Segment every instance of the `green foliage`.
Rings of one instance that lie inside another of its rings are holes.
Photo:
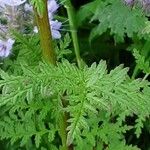
[[[57,60],[59,60],[65,57],[66,55],[71,54],[71,52],[69,48],[70,42],[71,44],[71,39],[69,35],[70,34],[66,34],[63,39],[60,40],[59,43],[58,42],[56,46]]]
[[[142,10],[137,8],[132,8],[128,7],[120,0],[107,0],[103,1],[99,0],[96,0],[83,6],[81,8],[78,13],[78,24],[80,25],[87,19],[91,20],[90,21],[90,22],[97,21],[99,22],[92,30],[91,32],[90,39],[91,40],[96,37],[101,35],[108,30],[110,31],[110,35],[113,35],[115,39],[116,42],[123,42],[126,35],[131,38],[132,36],[133,38],[134,34],[139,34],[141,37],[141,33],[144,34],[143,29],[143,28],[147,26],[146,22],[148,18],[144,17]]]
[[[126,139],[126,135],[129,131],[131,136],[139,138],[142,132],[146,120],[150,114],[150,82],[144,79],[131,79],[128,74],[129,68],[124,68],[122,64],[111,70],[107,66],[105,61],[101,60],[98,64],[94,63],[89,66],[84,65],[81,69],[74,64],[72,64],[65,59],[66,55],[71,53],[70,49],[69,51],[71,40],[68,33],[63,38],[54,44],[57,55],[57,61],[56,66],[46,63],[41,60],[41,49],[39,45],[39,37],[35,35],[24,35],[14,32],[16,42],[13,49],[14,55],[9,59],[5,60],[0,71],[0,87],[1,91],[0,96],[0,139],[6,141],[5,149],[10,150],[16,150],[21,149],[34,150],[38,149],[45,150],[66,150],[72,146],[74,150],[104,150],[139,150],[138,146],[132,145]],[[139,35],[134,39],[141,37],[149,33],[147,20],[140,9],[127,7],[119,0],[96,0],[87,4],[80,9],[78,13],[78,27],[88,18],[93,24],[98,21],[98,25],[92,30],[90,40],[104,33],[109,30],[117,42],[124,41],[124,36],[134,37],[134,34]],[[134,50],[134,55],[138,68],[148,75],[150,71],[149,61],[136,50]],[[45,7],[42,0],[31,0],[31,2],[37,10],[41,16]],[[129,117],[136,119],[130,124],[125,120]],[[145,45],[148,47],[149,43],[148,40]],[[148,56],[147,52],[144,53]]]
[[[133,54],[136,60],[136,62],[138,69],[142,70],[144,73],[149,74],[150,74],[150,67],[149,60],[146,60],[144,56],[140,55],[140,54],[135,48]]]
[[[8,59],[4,60],[4,62],[3,69],[8,71],[9,72],[14,74],[21,75],[22,73],[21,69],[21,65],[19,64],[25,64],[34,68],[38,64],[41,59],[41,51],[39,37],[36,35],[23,35],[20,33],[16,33],[18,32],[13,31],[13,36],[14,36],[16,40],[16,44],[14,48],[13,47],[13,51],[12,58],[13,56],[17,56],[17,58],[15,59]]]
[[[138,80],[131,80],[127,74],[128,69],[121,65],[109,72],[107,70],[106,61],[101,61],[97,66],[94,62],[89,69],[86,65],[83,69],[79,69],[73,64],[71,64],[67,61],[63,61],[62,63],[58,63],[57,66],[49,65],[45,63],[40,63],[39,67],[33,68],[34,67],[21,64],[22,71],[22,75],[11,75],[1,70],[1,76],[0,85],[2,92],[0,99],[1,112],[0,131],[1,139],[11,139],[12,144],[15,142],[20,141],[20,146],[25,146],[31,139],[33,144],[38,148],[45,144],[47,148],[54,147],[53,143],[56,143],[58,138],[56,134],[59,130],[58,122],[60,121],[60,115],[66,112],[69,114],[67,131],[67,145],[76,144],[75,149],[81,150],[85,146],[90,150],[94,147],[98,149],[97,147],[106,145],[110,150],[116,149],[138,149],[134,147],[126,145],[123,134],[128,130],[130,130],[132,126],[125,125],[124,117],[130,115],[135,114],[139,117],[135,127],[137,129],[135,133],[139,136],[142,121],[150,112],[149,94],[143,94],[144,89],[148,87],[149,82]],[[64,108],[62,104],[62,98],[69,104]],[[112,120],[116,115],[119,120]],[[123,118],[118,116],[121,112]],[[118,147],[115,146],[117,142]]]
[[[36,8],[39,15],[42,16],[43,12],[44,14],[45,9],[44,0],[30,0],[31,4]],[[45,0],[45,2],[46,2],[46,1]]]

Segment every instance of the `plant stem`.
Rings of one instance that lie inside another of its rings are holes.
[[[66,8],[68,16],[69,22],[71,33],[72,38],[73,42],[74,49],[77,61],[78,66],[81,67],[82,63],[82,61],[80,55],[79,42],[78,44],[77,30],[75,22],[76,21],[75,18],[76,18],[74,9],[70,1],[71,0],[65,0],[64,5],[65,9]]]
[[[41,45],[42,49],[42,53],[44,60],[45,60],[50,63],[55,64],[56,64],[56,57],[55,52],[53,48],[52,42],[52,38],[51,34],[49,21],[48,16],[47,4],[47,0],[43,0],[44,2],[45,11],[44,12],[41,16],[34,7],[35,16],[39,32]],[[67,145],[67,123],[68,117],[67,113],[63,112],[65,113],[60,114],[59,127],[59,134],[61,138],[62,142],[62,146],[61,150],[73,150],[72,145],[68,146]],[[80,67],[80,62],[81,60],[79,52],[79,47],[78,43],[77,34],[76,32],[72,31],[72,36],[75,49],[75,51],[77,59],[78,64]],[[66,107],[66,104],[65,99],[62,98],[62,106],[65,107]],[[69,17],[71,17],[71,20],[73,20],[72,12],[71,11],[71,15],[69,11]],[[70,26],[74,26],[73,27],[74,30],[75,28],[73,21],[71,21]]]
[[[60,118],[59,123],[59,134],[61,138],[62,142],[62,150],[68,150],[67,143],[66,145],[67,141],[66,143],[67,137],[67,130],[66,132],[67,124],[67,119],[65,114],[61,114],[59,120]]]
[[[139,73],[139,69],[137,65],[136,65],[133,71],[132,77],[130,78],[134,79],[135,79],[135,78],[138,74]]]
[[[68,124],[67,120],[69,119],[69,114],[67,112],[63,112],[60,116],[59,125],[59,135],[61,136],[62,144],[62,149],[60,150],[73,150],[73,145],[71,144],[72,145],[67,145],[67,128]],[[63,109],[64,108],[66,108],[68,104],[67,103],[64,96],[63,98],[62,96],[61,101]]]
[[[44,4],[44,11],[42,15],[42,17],[37,11],[35,7],[34,9],[35,17],[38,28],[39,33],[40,37],[40,41],[42,50],[42,55],[45,61],[53,64],[56,64],[56,56],[55,52],[53,48],[52,39],[51,33],[49,20],[48,16],[47,1],[48,0],[43,0]]]
[[[149,75],[149,73],[148,73],[144,76],[143,81],[146,80]]]

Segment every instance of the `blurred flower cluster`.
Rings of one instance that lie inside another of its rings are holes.
[[[15,41],[16,40],[12,39],[9,31],[13,29],[19,29],[18,17],[21,17],[20,19],[22,18],[20,13],[20,8],[17,6],[19,6],[24,3],[25,3],[26,0],[0,0],[0,31],[0,38],[1,36],[0,43],[0,57],[4,58],[5,57],[9,56],[9,55],[11,52],[12,47]]]
[[[127,5],[132,6],[134,5],[134,0],[124,0],[124,1]]]
[[[133,7],[134,5],[138,5],[138,6],[142,7],[142,8],[146,13],[146,14],[150,13],[150,0],[122,0],[124,1],[126,5]]]
[[[11,50],[15,41],[16,40],[12,39],[10,32],[10,30],[15,30],[19,31],[23,33],[31,33],[38,32],[37,27],[34,25],[33,20],[33,7],[25,0],[0,0],[0,44],[0,57],[3,58],[7,57],[11,54]],[[49,22],[51,26],[51,30],[53,39],[57,39],[61,38],[61,35],[59,31],[62,25],[62,23],[57,20],[54,20],[54,17],[53,17],[59,7],[55,0],[48,0],[48,10]]]
[[[18,6],[24,3],[26,0],[0,0],[1,7],[2,5],[4,8],[5,5],[12,6]]]

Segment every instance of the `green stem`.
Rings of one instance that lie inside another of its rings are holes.
[[[41,17],[40,13],[39,15],[36,8],[34,8],[35,17],[38,28],[39,33],[40,37],[40,41],[42,50],[42,55],[45,61],[53,64],[56,64],[56,56],[55,52],[53,48],[52,39],[50,27],[48,15],[47,4],[47,0],[43,0],[44,4],[44,9],[45,9]]]
[[[144,76],[143,81],[146,80],[149,75],[149,73],[148,73]]]
[[[60,118],[59,123],[59,134],[61,138],[62,142],[62,146],[61,150],[68,150],[67,143],[66,145],[67,141],[66,142],[67,138],[67,130],[66,132],[67,124],[67,119],[65,115],[66,114],[61,114],[59,120]]]
[[[78,66],[81,67],[82,63],[81,57],[80,56],[80,52],[78,40],[77,33],[77,28],[75,22],[76,21],[75,18],[76,18],[74,9],[70,1],[71,0],[65,0],[64,4],[65,2],[64,7],[66,8],[68,16],[69,22],[71,33],[72,38],[73,42],[74,49],[77,61]]]
[[[47,0],[43,0],[44,2],[45,11],[44,12],[42,15],[42,16],[38,14],[37,10],[34,7],[35,16],[39,32],[41,45],[42,49],[42,54],[44,59],[48,62],[54,64],[56,64],[56,56],[53,47],[52,42],[52,38],[51,34],[49,21],[48,16],[47,4]],[[59,126],[59,134],[61,138],[62,142],[62,149],[60,150],[71,150],[73,149],[72,145],[68,146],[67,145],[67,124],[68,116],[65,112],[60,115]],[[68,8],[69,16],[69,21],[71,18],[70,25],[71,26],[72,26],[74,31],[72,31],[72,37],[74,45],[76,55],[78,64],[80,68],[81,60],[79,50],[79,48],[77,36],[76,30],[75,26],[73,22],[73,11],[70,12],[70,7]],[[66,105],[66,103],[64,99],[62,99],[62,104],[64,108]],[[72,8],[71,6],[71,10],[73,10]]]
[[[137,65],[136,65],[133,71],[132,77],[130,78],[134,79],[135,79],[135,78],[138,74],[139,73],[139,69]]]
[[[67,145],[67,128],[68,124],[67,120],[70,118],[68,113],[67,112],[63,112],[60,114],[59,127],[59,134],[61,138],[62,142],[62,146],[61,150],[73,150],[73,145],[71,144],[72,145]],[[66,108],[68,104],[63,96],[61,99],[62,107],[65,108]]]

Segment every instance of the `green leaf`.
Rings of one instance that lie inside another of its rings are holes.
[[[103,34],[104,32],[109,31],[110,31],[110,35],[113,35],[116,42],[123,42],[126,35],[131,38],[132,36],[133,38],[134,34],[138,34],[139,37],[141,37],[141,33],[146,26],[147,26],[146,23],[147,19],[143,14],[142,9],[137,8],[135,7],[132,9],[124,4],[123,1],[119,0],[110,0],[108,1],[96,0],[83,6],[81,8],[79,11],[77,17],[78,15],[79,20],[78,24],[81,25],[82,22],[86,20],[87,17],[93,24],[98,21],[100,23],[94,25],[96,26],[92,29],[90,36],[90,41],[95,38]]]
[[[43,12],[44,14],[45,8],[44,1],[42,0],[30,0],[32,5],[36,8],[39,15],[42,16]]]
[[[35,144],[38,149],[41,141],[41,135],[40,134],[36,134],[35,137]]]
[[[137,66],[141,71],[142,69],[144,73],[149,74],[150,74],[150,62],[149,61],[145,59],[145,57],[140,54],[138,50],[134,49],[133,52],[133,54],[136,60]]]

